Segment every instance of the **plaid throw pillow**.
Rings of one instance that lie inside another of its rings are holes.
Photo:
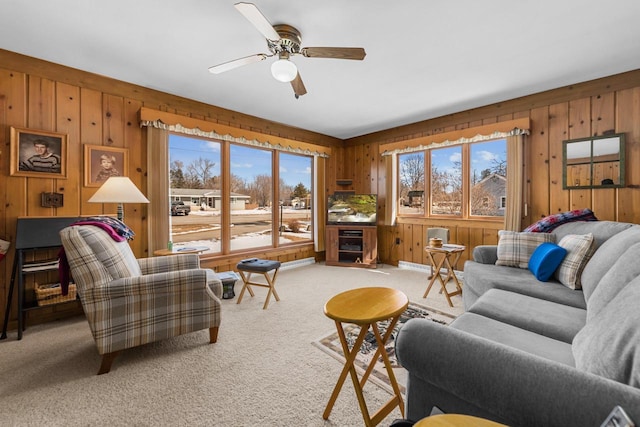
[[[586,208],[584,209],[579,209],[552,215],[543,218],[525,229],[524,232],[529,232],[548,233],[563,224],[576,221],[596,221],[598,220],[590,209]]]
[[[585,235],[568,235],[562,238],[558,245],[566,249],[567,253],[563,261],[555,272],[556,279],[571,289],[581,289],[581,275],[585,266],[593,254],[595,250],[594,240],[593,235],[590,233]]]
[[[497,258],[496,265],[516,267],[520,268],[527,269],[530,257],[539,245],[546,242],[555,242],[555,236],[551,234],[541,233],[518,232],[501,230],[499,232],[499,240],[497,250]]]

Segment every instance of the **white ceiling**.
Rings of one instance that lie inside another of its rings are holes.
[[[316,1],[257,0],[253,1],[272,24],[287,23],[302,32],[302,46],[330,46],[365,47],[368,56],[362,61],[293,57],[309,94],[296,100],[289,84],[276,81],[269,72],[272,58],[218,75],[208,73],[209,66],[257,53],[268,53],[264,37],[232,6],[239,0],[99,0],[0,0],[0,48],[39,58],[277,122],[344,139],[592,79],[640,68],[640,0],[401,0],[330,0]]]

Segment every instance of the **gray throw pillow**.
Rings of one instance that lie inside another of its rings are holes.
[[[572,350],[577,368],[636,388],[640,387],[640,309],[640,276],[627,284],[609,304],[591,320],[585,326],[575,337],[572,344]]]

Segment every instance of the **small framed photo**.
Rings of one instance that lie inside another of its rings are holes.
[[[67,178],[67,135],[53,132],[23,128],[11,127],[10,152],[11,159],[10,166],[10,176],[17,176],[55,178]]]
[[[102,146],[97,146],[84,144],[84,185],[88,187],[99,187],[110,177],[116,177],[125,176],[128,169],[128,149]]]

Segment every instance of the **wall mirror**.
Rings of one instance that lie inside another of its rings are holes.
[[[563,141],[563,189],[588,188],[615,188],[624,186],[625,166],[624,157],[624,134],[612,134],[603,136],[570,140]]]

